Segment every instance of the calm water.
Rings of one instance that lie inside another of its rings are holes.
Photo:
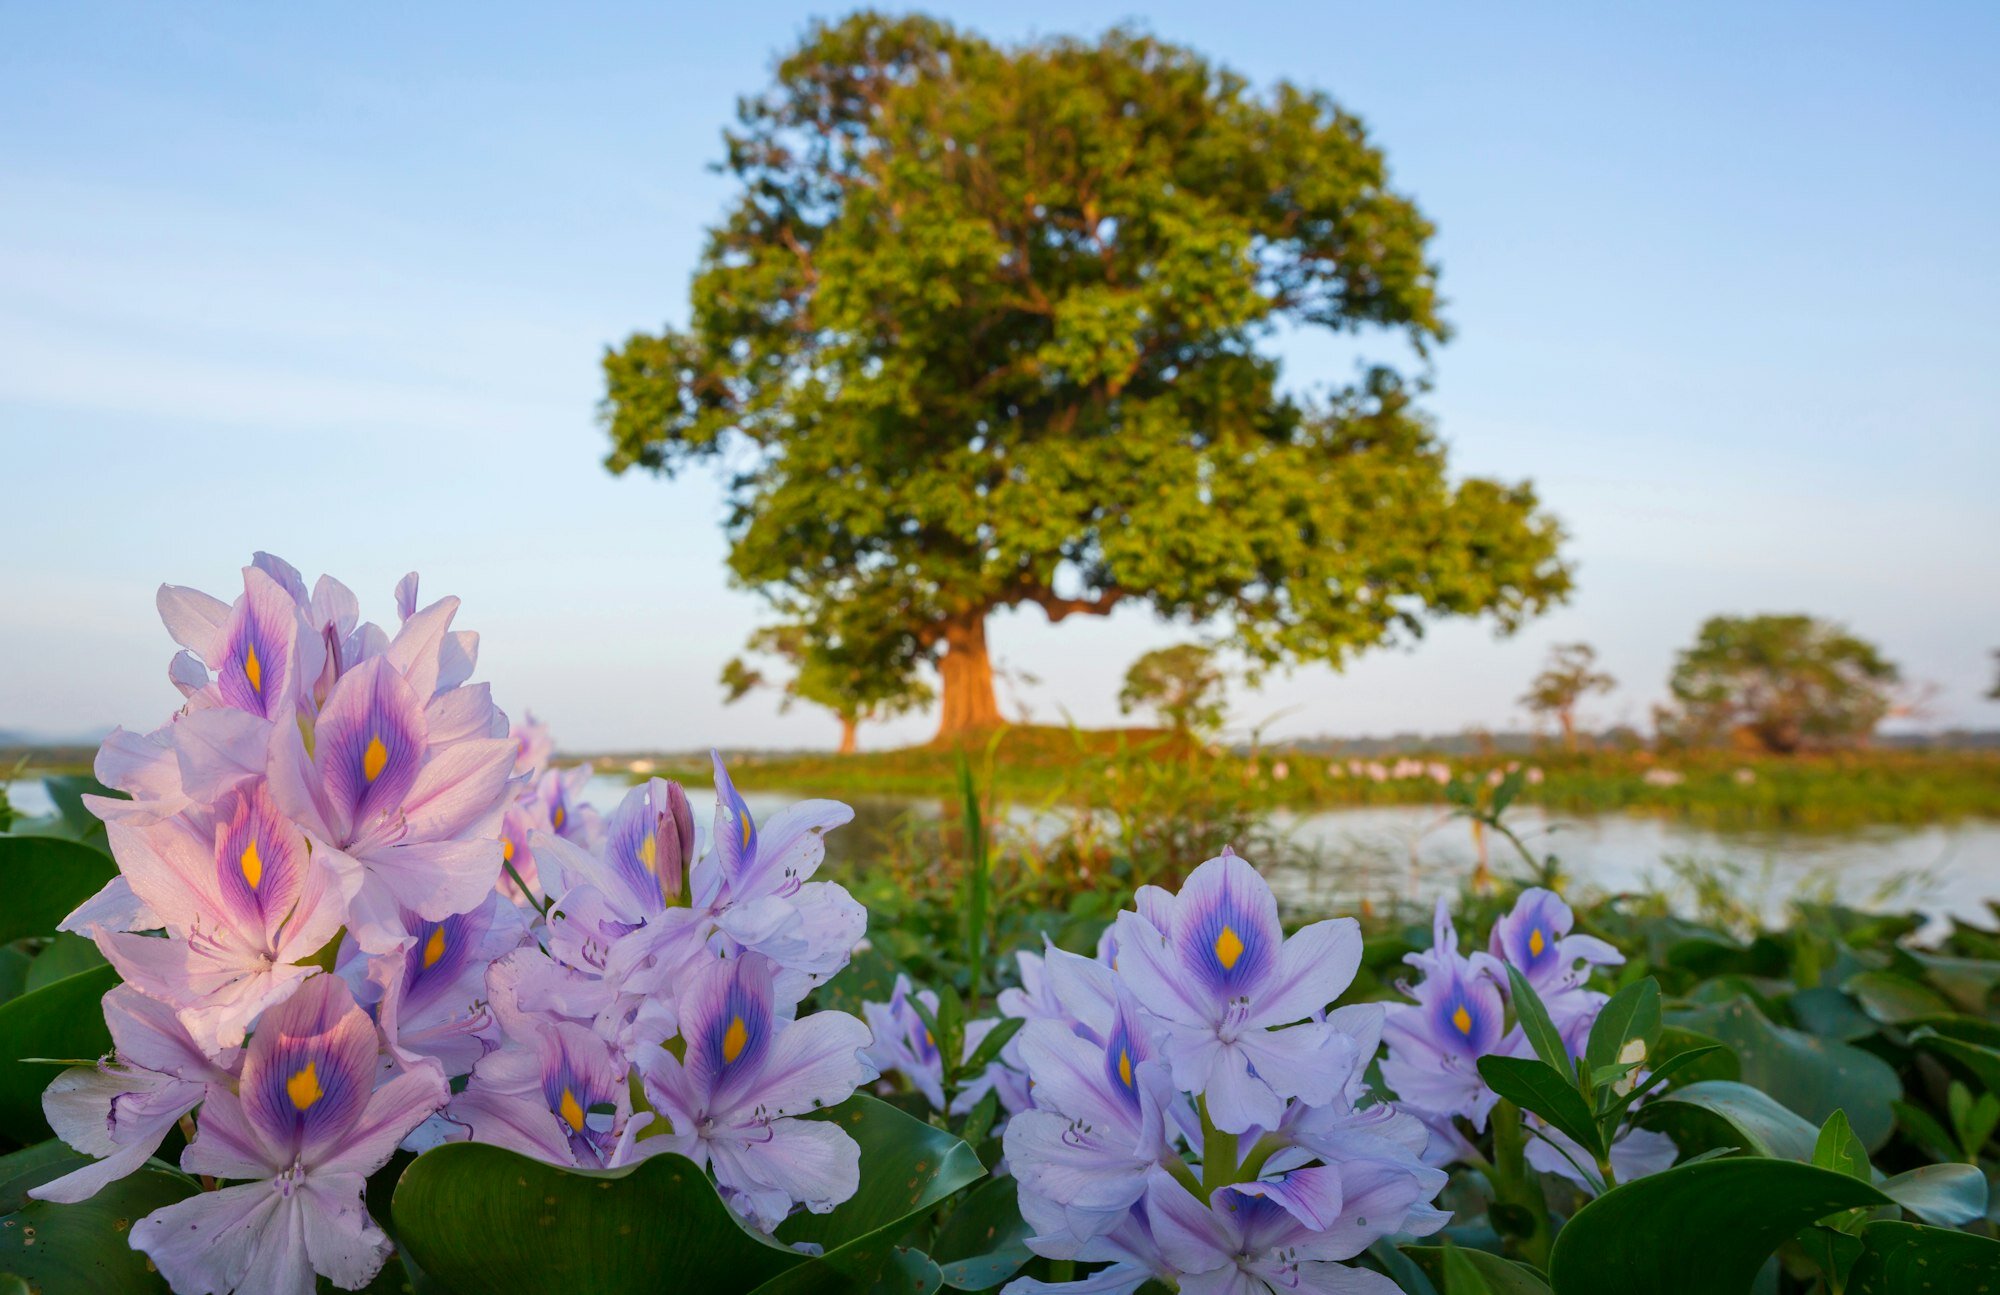
[[[1715,830],[1667,820],[1619,815],[1546,818],[1530,810],[1516,816],[1516,827],[1537,854],[1555,853],[1578,886],[1604,892],[1656,888],[1686,898],[1666,860],[1685,860],[1727,877],[1732,898],[1775,920],[1794,895],[1816,894],[1863,907],[1889,907],[1993,921],[1983,905],[2000,899],[2000,821],[1970,821],[1934,827],[1883,827],[1836,834]],[[1283,854],[1309,862],[1266,869],[1283,900],[1302,911],[1347,911],[1365,900],[1429,899],[1455,889],[1476,868],[1480,847],[1465,823],[1445,819],[1439,808],[1402,806],[1346,808],[1279,816],[1276,827],[1289,846]],[[935,816],[942,811],[937,800],[872,800],[857,803],[857,822],[830,837],[830,858],[864,858],[904,815]],[[7,789],[16,810],[33,816],[53,811],[39,782],[13,782]],[[585,798],[607,813],[629,787],[624,776],[600,775],[590,781]],[[1012,829],[1044,838],[1064,828],[1055,818],[1022,813],[1012,816]],[[1488,840],[1492,868],[1502,874],[1520,871],[1519,859],[1503,841]],[[747,796],[752,812],[764,818],[795,798],[785,793],[755,793]],[[713,793],[693,788],[689,793],[698,821],[707,826],[713,815]]]

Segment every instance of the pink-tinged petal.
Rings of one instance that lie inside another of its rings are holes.
[[[236,784],[264,773],[271,725],[259,715],[220,707],[195,711],[181,718],[173,729],[179,781],[184,794],[197,801],[206,802],[219,798]]]
[[[268,577],[280,587],[292,601],[295,606],[302,609],[307,605],[308,597],[302,574],[292,564],[277,556],[261,550],[253,553],[251,566]]]
[[[476,907],[493,887],[500,871],[502,849],[498,840],[439,841],[373,850],[360,859],[366,877],[350,904],[349,925],[362,949],[370,953],[391,952],[401,944],[399,908],[407,908],[425,919],[434,921]]]
[[[757,856],[757,835],[754,817],[735,787],[719,754],[712,752],[716,801],[712,838],[712,849],[720,865],[723,879],[739,898],[746,893],[739,882],[749,874]]]
[[[1382,1236],[1400,1233],[1424,1235],[1437,1231],[1451,1216],[1428,1205],[1449,1179],[1442,1171],[1418,1165],[1362,1160],[1340,1166],[1343,1195],[1339,1219],[1301,1243],[1301,1257],[1319,1260],[1339,1260],[1353,1258]]]
[[[425,707],[425,717],[433,749],[464,741],[497,737],[506,738],[505,718],[491,700],[490,685],[483,683],[450,689],[437,695]]]
[[[852,1138],[830,1121],[783,1119],[772,1123],[750,1140],[720,1139],[710,1142],[710,1153],[720,1184],[741,1191],[780,1194],[789,1201],[801,1201],[811,1213],[824,1213],[855,1194],[859,1184],[859,1148]]]
[[[1117,972],[1140,1004],[1162,1018],[1186,1025],[1207,1025],[1220,1018],[1220,1010],[1209,994],[1196,986],[1195,978],[1182,971],[1167,937],[1136,913],[1120,912],[1114,928],[1118,952]]]
[[[686,867],[691,858],[695,838],[692,813],[683,790],[673,782],[655,777],[630,789],[606,822],[602,871],[599,883],[613,881],[631,912],[652,915],[681,900]]]
[[[316,729],[313,762],[337,819],[353,826],[335,843],[346,847],[381,820],[392,818],[402,807],[422,767],[428,739],[420,698],[384,658],[373,658],[353,668],[335,684],[320,714]]]
[[[210,1085],[198,1119],[196,1137],[183,1152],[181,1163],[186,1172],[226,1179],[263,1179],[281,1171],[291,1162],[286,1149],[270,1146],[259,1129],[252,1124],[238,1096],[221,1085]]]
[[[215,923],[225,906],[215,865],[214,839],[185,815],[151,824],[117,821],[106,823],[108,845],[137,898],[169,928],[183,933],[198,925],[206,929]]]
[[[174,725],[169,725],[144,736],[116,727],[104,739],[95,758],[93,770],[98,780],[108,787],[126,792],[136,801],[155,801],[179,798],[182,794],[179,778],[179,767],[172,736]],[[123,809],[131,802],[113,801],[113,807]]]
[[[98,1066],[67,1069],[43,1092],[43,1111],[57,1137],[75,1150],[100,1158],[81,1169],[32,1189],[29,1196],[68,1204],[87,1199],[108,1183],[129,1175],[151,1156],[177,1121],[203,1099],[205,1087],[167,1076],[125,1067]]]
[[[840,885],[833,882],[807,882],[793,896],[792,905],[798,919],[785,933],[782,944],[764,951],[786,969],[804,973],[815,983],[831,977],[848,964],[856,947],[867,932],[867,910]]]
[[[1377,1272],[1332,1262],[1304,1261],[1295,1266],[1297,1289],[1305,1295],[1403,1295],[1403,1288],[1391,1279]]]
[[[158,938],[145,935],[116,933],[95,929],[87,932],[123,981],[147,994],[180,1007],[188,1006],[194,996],[187,987],[188,947],[186,940]]]
[[[458,598],[447,597],[406,618],[388,648],[386,658],[421,701],[428,701],[438,689],[441,671],[440,656],[450,624],[459,606]]]
[[[131,1246],[147,1254],[175,1291],[188,1295],[218,1295],[254,1291],[261,1295],[312,1295],[313,1279],[300,1231],[292,1226],[291,1207],[272,1182],[257,1182],[198,1194],[158,1210],[133,1224],[130,1233]]]
[[[321,974],[306,981],[290,999],[265,1014],[246,1052],[241,1087],[245,1112],[266,1141],[314,1163],[338,1144],[359,1119],[369,1099],[379,1061],[376,1029],[340,978]]]
[[[1060,1010],[1101,1038],[1109,1035],[1117,1008],[1117,976],[1107,964],[1050,946],[1044,954],[1043,974]]]
[[[810,879],[824,858],[824,834],[853,820],[852,807],[833,800],[806,800],[792,804],[774,815],[755,832],[755,859],[731,880],[736,894],[770,893]]]
[[[369,1284],[392,1253],[392,1247],[382,1229],[373,1222],[362,1203],[366,1179],[359,1173],[338,1173],[316,1170],[305,1179],[302,1190],[295,1197],[295,1206],[301,1223],[305,1251],[312,1270],[329,1278],[336,1287],[355,1291]]]
[[[191,652],[183,650],[171,659],[168,672],[169,680],[184,697],[191,697],[209,687],[210,679],[206,666]]]
[[[1176,897],[1171,942],[1183,970],[1215,1004],[1258,991],[1277,966],[1283,937],[1275,899],[1267,883],[1246,861],[1228,852],[1199,866],[1189,876]]]
[[[1280,952],[1276,974],[1266,983],[1258,986],[1247,1025],[1254,1027],[1283,1026],[1321,1012],[1347,988],[1359,966],[1364,946],[1357,921],[1350,917],[1314,922],[1285,940]]]
[[[750,955],[734,959],[713,961],[692,975],[679,1005],[687,1071],[703,1094],[702,1109],[712,1112],[732,1109],[733,1102],[757,1091],[774,1032],[780,1027],[774,1013],[770,963],[760,956]]]
[[[859,1019],[843,1012],[824,1010],[796,1020],[778,1029],[763,1064],[764,1078],[757,1086],[754,1107],[769,1116],[798,1115],[845,1101],[859,1087],[877,1077],[875,1068],[859,1058],[871,1039],[868,1027]]]
[[[403,801],[405,837],[408,842],[426,842],[470,836],[494,836],[509,799],[507,790],[515,755],[514,744],[506,738],[466,741],[438,751],[421,768]]]
[[[175,585],[161,584],[155,600],[161,619],[173,640],[209,662],[217,659],[219,640],[231,616],[230,604],[200,591]]]
[[[1024,1187],[1064,1203],[1069,1209],[1097,1214],[1106,1230],[1117,1220],[1117,1212],[1128,1208],[1144,1194],[1153,1162],[1134,1158],[1129,1138],[1119,1138],[1117,1126],[1099,1126],[1048,1110],[1025,1110],[1009,1120],[1003,1136],[1008,1165]]]
[[[1199,1090],[1204,1094],[1211,1119],[1218,1129],[1227,1133],[1241,1133],[1251,1128],[1275,1129],[1281,1120],[1284,1104],[1267,1081],[1249,1073],[1249,1055],[1238,1047],[1218,1046],[1208,1070],[1206,1084]]]
[[[474,631],[453,631],[445,635],[439,651],[439,673],[435,686],[439,694],[462,686],[476,669],[480,636]]]
[[[555,1165],[574,1166],[577,1162],[562,1121],[540,1100],[482,1089],[476,1079],[465,1091],[452,1097],[444,1115],[448,1120],[466,1127],[473,1141],[499,1146]],[[502,1054],[496,1053],[486,1058],[489,1062]]]
[[[1080,1038],[1058,1021],[1034,1021],[1025,1026],[1017,1037],[1021,1057],[1034,1081],[1033,1096],[1036,1107],[1090,1124],[1129,1130],[1136,1122],[1136,1099],[1128,1106],[1107,1081],[1105,1048]]]
[[[357,1123],[340,1135],[336,1148],[314,1164],[314,1173],[351,1173],[363,1179],[386,1163],[400,1142],[434,1112],[444,1107],[451,1094],[442,1073],[435,1065],[425,1065],[406,1071],[377,1089],[369,1097]]]
[[[158,929],[164,922],[146,906],[132,890],[129,882],[122,873],[111,878],[102,889],[64,918],[56,929],[60,931],[87,935],[94,926],[109,931],[134,931]]]
[[[1149,1269],[1133,1264],[1117,1264],[1073,1281],[1046,1282],[1033,1278],[1019,1278],[1007,1285],[1001,1295],[1131,1295],[1155,1276]]]
[[[233,1051],[213,1059],[196,1044],[169,1005],[141,993],[126,984],[108,990],[103,1000],[105,1019],[120,1061],[193,1081],[226,1082],[229,1077],[224,1073],[237,1059]]]
[[[216,672],[219,695],[226,706],[269,720],[290,722],[302,680],[318,675],[317,660],[309,664],[303,658],[317,650],[317,641],[305,635],[299,600],[262,570],[254,566],[244,569],[244,595],[236,604],[216,646],[216,657],[204,657]]]
[[[298,725],[283,725],[272,728],[267,749],[268,790],[285,815],[318,840],[328,842],[348,840],[353,822],[343,807],[333,804],[305,747]]]
[[[419,585],[419,573],[412,571],[404,575],[395,586],[393,594],[398,613],[399,621],[406,622],[415,614]]]
[[[330,628],[338,639],[344,640],[351,635],[359,622],[360,610],[358,598],[346,585],[330,576],[323,574],[315,584],[307,609],[310,628],[317,632],[323,632]]]

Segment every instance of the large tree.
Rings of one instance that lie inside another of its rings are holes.
[[[1385,162],[1357,120],[1324,95],[1282,83],[1262,93],[1192,52],[1131,31],[1003,48],[929,18],[862,14],[812,28],[763,94],[742,100],[724,164],[740,191],[708,242],[693,284],[690,326],[634,336],[605,357],[609,467],[672,474],[699,460],[727,464],[732,573],[824,643],[889,669],[939,668],[943,734],[999,723],[985,630],[992,612],[1033,604],[1054,621],[1134,603],[1181,622],[1216,622],[1254,665],[1326,660],[1420,632],[1433,616],[1490,614],[1506,630],[1568,593],[1557,528],[1526,484],[1449,479],[1443,444],[1412,402],[1416,382],[1384,364],[1363,367],[1353,384],[1303,397],[1284,388],[1269,343],[1278,329],[1369,332],[1420,366],[1444,334],[1424,216],[1388,184]]]
[[[858,750],[857,731],[860,723],[893,718],[929,705],[935,695],[927,683],[903,670],[883,670],[879,663],[852,658],[815,640],[806,626],[796,624],[764,626],[752,635],[748,647],[756,656],[784,664],[789,673],[773,676],[769,668],[739,655],[725,664],[720,676],[726,704],[733,704],[758,688],[773,687],[779,689],[781,713],[799,701],[829,709],[841,723],[839,754],[850,754]]]
[[[1528,690],[1520,700],[1531,712],[1556,718],[1567,751],[1576,749],[1576,711],[1584,696],[1594,692],[1609,692],[1617,685],[1614,677],[1596,668],[1596,652],[1588,643],[1576,643],[1553,645],[1544,669],[1532,680]]]
[[[1875,646],[1839,625],[1802,614],[1713,617],[1704,623],[1694,644],[1680,653],[1668,685],[1677,708],[1667,713],[1662,735],[1688,742],[1745,739],[1766,751],[1781,754],[1849,745],[1866,740],[1892,709],[1900,672]]]

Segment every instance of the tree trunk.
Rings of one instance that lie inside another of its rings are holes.
[[[1573,712],[1567,709],[1557,712],[1562,733],[1565,752],[1574,753],[1577,747]]]
[[[947,648],[939,663],[942,688],[941,721],[936,739],[942,740],[975,731],[997,727],[1003,723],[996,699],[991,661],[988,653],[985,628],[985,613],[981,610],[945,624],[943,638]]]
[[[855,718],[848,716],[840,716],[841,736],[837,754],[845,755],[854,754],[858,748],[856,733],[858,722]]]

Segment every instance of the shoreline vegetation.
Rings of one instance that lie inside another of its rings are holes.
[[[1559,813],[1619,813],[1668,817],[1709,825],[1833,831],[2000,816],[2000,750],[1876,748],[1780,757],[1721,750],[1446,753],[1416,747],[1398,754],[1351,755],[1280,747],[1251,751],[1214,748],[1159,729],[1083,730],[1020,725],[996,730],[981,742],[927,745],[849,755],[814,752],[737,753],[731,758],[767,788],[811,788],[819,795],[864,797],[954,797],[962,759],[972,764],[992,797],[1003,801],[1115,807],[1122,786],[1159,778],[1163,770],[1254,809],[1303,811],[1373,806],[1446,804],[1446,786],[1454,780],[1490,788],[1515,769],[1524,773],[1516,804]],[[585,757],[602,774],[673,777],[693,786],[710,782],[706,754],[602,754]]]

